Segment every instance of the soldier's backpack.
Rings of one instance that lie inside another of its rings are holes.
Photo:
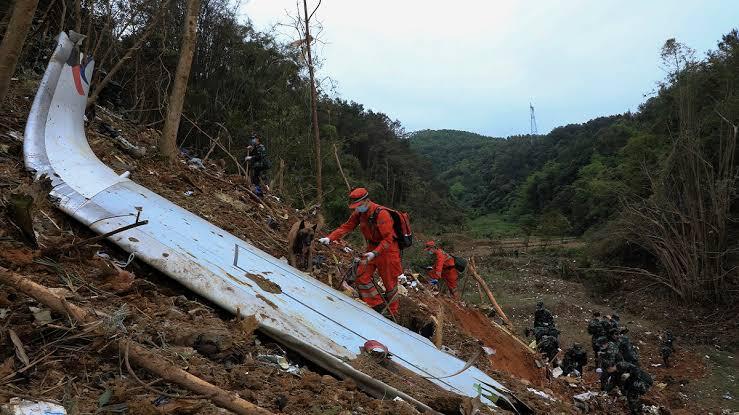
[[[455,268],[456,268],[458,272],[462,273],[466,270],[468,263],[467,259],[465,258],[452,255],[453,260],[454,258]]]
[[[401,250],[412,246],[413,240],[413,236],[410,224],[409,214],[384,207],[382,207],[375,210],[375,211],[369,219],[370,223],[376,223],[376,217],[379,213],[380,210],[385,209],[390,214],[393,221],[393,227],[399,247]]]

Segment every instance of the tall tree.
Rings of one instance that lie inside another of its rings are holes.
[[[13,11],[2,41],[0,45],[0,104],[1,106],[8,89],[11,78],[15,71],[16,66],[21,50],[29,29],[36,9],[38,4],[38,0],[16,0]]]
[[[165,159],[170,162],[175,159],[177,152],[176,140],[191,68],[194,53],[197,39],[197,24],[200,7],[200,0],[188,0],[184,26],[181,50],[174,81],[168,103],[167,112],[164,125],[159,143],[159,148],[160,152]]]
[[[310,82],[311,95],[312,126],[314,137],[315,166],[317,194],[317,200],[320,205],[323,201],[322,182],[322,164],[320,144],[320,137],[318,121],[317,104],[317,90],[315,80],[315,73],[312,56],[311,47],[312,39],[310,33],[310,22],[321,3],[320,0],[312,12],[308,14],[307,0],[303,0],[304,18],[304,25],[305,43]]]

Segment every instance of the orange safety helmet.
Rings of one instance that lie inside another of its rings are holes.
[[[436,246],[435,241],[431,240],[430,240],[425,243],[425,248],[436,248]]]
[[[362,187],[358,187],[360,188],[356,188],[349,193],[349,208],[354,209],[358,207],[361,203],[368,199],[369,195],[368,190]]]

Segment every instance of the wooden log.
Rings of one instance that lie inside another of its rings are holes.
[[[506,315],[498,304],[492,292],[489,288],[486,282],[480,276],[477,272],[474,257],[472,257],[470,264],[470,269],[474,277],[485,292],[488,298],[498,314],[506,325],[511,326],[510,321]]]
[[[174,383],[203,397],[212,401],[215,405],[239,414],[252,415],[270,415],[270,412],[243,399],[234,392],[224,390],[173,365],[169,362],[136,342],[129,339],[120,339],[116,342],[111,343],[119,352],[126,353],[132,362],[169,382]],[[45,286],[35,283],[28,278],[0,266],[0,282],[12,286],[20,291],[59,313],[66,314],[80,324],[88,326],[99,326],[92,332],[98,335],[108,337],[97,316],[103,315],[95,310],[77,306],[56,295]],[[188,399],[187,395],[181,398]]]

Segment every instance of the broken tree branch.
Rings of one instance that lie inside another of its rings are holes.
[[[484,290],[488,298],[498,314],[506,325],[511,326],[510,321],[506,315],[498,304],[492,292],[489,288],[486,282],[480,276],[477,272],[474,257],[472,257],[470,261],[470,270],[472,274],[479,284]]]
[[[169,382],[177,384],[186,389],[198,394],[206,396],[216,405],[239,414],[252,415],[270,415],[270,412],[239,397],[236,393],[224,390],[173,365],[153,352],[145,348],[136,342],[128,339],[119,339],[111,344],[120,352],[128,352],[128,356],[132,362]],[[83,308],[70,303],[54,294],[46,287],[32,281],[28,278],[0,266],[0,282],[11,286],[40,302],[58,313],[65,314],[81,324],[89,325],[98,323],[96,316],[100,314],[95,310]],[[98,335],[107,337],[109,333],[105,331],[102,324],[94,331]]]
[[[58,248],[49,248],[44,250],[42,254],[44,256],[57,256],[75,249],[77,249],[83,246],[95,243],[114,235],[131,229],[140,226],[148,224],[148,220],[138,221],[111,231],[104,234],[89,238],[75,243],[62,246]]]
[[[182,117],[187,121],[195,128],[204,135],[210,140],[218,146],[226,155],[230,157],[235,164],[237,168],[238,173],[244,176],[248,177],[248,175],[244,168],[241,165],[236,157],[224,146],[220,142],[220,141],[215,139],[203,130],[183,112]]]
[[[338,149],[335,143],[333,145],[334,149],[334,153],[339,171],[346,185],[348,190],[351,191],[351,187],[349,182],[343,170],[339,157],[338,153]]]
[[[17,335],[14,330],[10,329],[9,328],[8,333],[15,348],[15,352],[17,357],[27,366],[31,363],[25,351],[23,344]]]

